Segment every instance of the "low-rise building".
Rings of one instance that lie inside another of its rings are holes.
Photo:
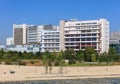
[[[6,39],[6,45],[14,45],[14,41],[13,37],[10,37]]]
[[[41,50],[41,46],[36,44],[37,45],[12,45],[6,46],[6,51],[11,51],[24,52],[33,52],[34,53],[42,51]]]

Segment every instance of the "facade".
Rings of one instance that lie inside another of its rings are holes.
[[[111,32],[110,35],[110,44],[120,44],[120,32]]]
[[[39,44],[42,48],[42,52],[45,52],[47,50],[51,52],[56,51],[58,52],[59,50],[59,28],[58,26],[48,25],[43,25],[37,26],[24,24],[20,25],[15,25],[14,23],[13,27],[14,35],[13,33],[14,39],[14,45],[24,45],[28,44],[30,45]],[[49,37],[51,38],[48,38]]]
[[[94,47],[97,52],[99,53],[108,52],[109,48],[109,23],[106,19],[94,20],[79,21],[75,19],[71,19],[73,20],[66,21],[64,20],[60,21],[60,50],[66,50],[68,48],[74,48],[72,49],[77,50],[82,49],[83,51],[86,47],[91,46],[89,47]]]
[[[42,34],[41,40],[42,38],[41,43],[41,52],[44,52],[48,50],[50,52],[54,52],[52,51],[59,52],[60,49],[59,44],[60,46],[59,37],[59,31],[53,30],[50,31],[43,31]]]
[[[114,48],[115,50],[116,48],[116,52],[119,53],[120,53],[120,32],[111,32],[110,35],[110,47]]]
[[[40,42],[39,40],[38,42],[38,37],[37,26],[32,26],[28,28],[27,29],[27,35],[26,40],[27,38],[27,44],[39,44]]]
[[[27,44],[32,45],[37,44],[41,46],[41,52],[45,52],[47,50],[51,52],[55,51],[59,52],[61,50],[66,50],[68,48],[72,48],[77,51],[77,50],[81,49],[84,50],[85,48],[90,46],[91,47],[95,48],[95,50],[99,53],[108,52],[109,48],[109,23],[106,19],[94,20],[79,21],[75,19],[72,19],[67,21],[65,20],[60,21],[60,29],[58,26],[48,25],[42,25],[38,26],[22,24],[23,25],[18,25],[14,24],[13,27],[14,46],[15,45],[23,45]]]
[[[34,53],[42,51],[41,50],[41,46],[36,44],[37,45],[12,45],[6,46],[5,50],[7,51],[11,51],[24,52],[33,52]]]
[[[35,25],[31,25],[23,24],[19,25],[13,24],[13,35],[14,41],[14,45],[18,45],[27,44],[27,28],[34,26]]]
[[[118,44],[110,44],[110,47],[116,49],[116,51],[119,55],[120,53],[120,43]]]
[[[6,45],[14,45],[14,41],[13,37],[10,37],[6,39]]]

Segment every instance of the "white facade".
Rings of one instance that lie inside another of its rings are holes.
[[[97,51],[99,53],[108,52],[109,48],[109,22],[105,19],[96,20],[92,20],[80,21],[72,19],[73,20],[65,21],[60,21],[60,50],[66,50],[68,48],[73,48],[75,50],[83,49],[83,51],[86,47],[91,46],[89,47],[94,47]]]
[[[14,45],[14,41],[13,37],[10,37],[6,39],[6,45]]]
[[[5,50],[7,51],[11,51],[24,52],[33,52],[34,53],[42,51],[41,50],[41,46],[39,45],[9,45],[11,46],[6,46]]]
[[[38,33],[37,29],[38,31],[37,26],[33,26],[28,28],[27,29],[27,44],[39,44],[41,42],[39,41],[38,40]]]
[[[27,33],[27,29],[28,25],[24,24],[22,25],[23,27],[23,44],[27,44],[27,35],[26,37]]]
[[[58,26],[48,25],[43,25],[37,26],[24,24],[20,25],[15,25],[14,23],[13,28],[14,34],[13,34],[15,42],[15,45],[32,44],[31,45],[33,44],[37,44],[41,45],[43,49],[42,48],[42,52],[45,52],[47,50],[51,52],[53,51],[57,51],[58,53],[59,49],[59,28]],[[45,37],[49,35],[45,33],[48,33],[46,32],[51,33],[50,36],[51,34],[51,38],[49,38],[49,41],[46,43],[44,43],[44,39],[46,42],[45,38],[46,39],[48,38]],[[57,38],[54,38],[54,36],[55,34]],[[49,44],[50,45],[52,45],[48,47],[50,48],[47,48]],[[55,42],[56,40],[56,44]],[[53,40],[53,43],[52,42]],[[52,46],[53,45],[53,48]]]
[[[59,43],[60,45],[59,38],[59,31],[54,30],[48,31],[44,30],[46,31],[42,31],[41,44],[41,52],[44,52],[48,50],[50,52],[54,52],[52,51],[58,52],[60,51]]]

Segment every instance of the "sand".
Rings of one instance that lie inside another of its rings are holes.
[[[52,67],[52,71],[50,72],[49,68],[48,71],[47,75],[46,73],[46,68],[43,66],[24,66],[8,65],[0,65],[0,82],[13,81],[17,81],[38,80],[47,80],[64,79],[73,79],[90,78],[96,78],[113,77],[120,77],[120,66],[98,66],[82,67],[63,67],[61,73],[60,71],[60,67]]]

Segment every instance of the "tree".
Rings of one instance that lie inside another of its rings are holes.
[[[49,69],[49,73],[52,73],[52,69],[53,63],[55,60],[56,56],[56,52],[54,51],[55,52],[51,52],[48,57],[48,63]]]
[[[40,52],[36,52],[35,54],[35,58],[42,59],[42,53]]]
[[[46,74],[48,73],[47,61],[47,57],[45,53],[43,53],[43,65],[45,66]]]
[[[3,58],[3,56],[5,52],[3,51],[5,50],[0,50],[0,62]]]
[[[96,53],[92,53],[91,56],[91,60],[92,62],[96,62]]]
[[[5,53],[3,57],[3,58],[6,63],[6,64],[10,64],[15,63],[17,62],[19,58],[18,57],[17,52],[9,51]]]
[[[49,51],[46,51],[43,55],[43,63],[46,69],[46,75],[48,72],[48,66],[50,66],[50,70],[52,65],[51,63],[51,59],[52,59],[51,55]]]
[[[65,56],[68,61],[69,59],[69,64],[75,64],[76,62],[76,51],[75,53],[74,49],[68,48],[65,52]]]
[[[108,58],[110,62],[113,61],[114,61],[114,59],[117,55],[117,53],[115,49],[110,47],[108,53]]]
[[[61,50],[58,54],[57,59],[58,64],[59,62],[60,68],[60,72],[58,73],[62,73],[63,67],[65,63],[66,62],[62,59],[63,57],[63,53],[65,53]]]
[[[27,59],[27,55],[28,56],[26,51],[25,50],[22,54],[22,59]]]
[[[80,62],[83,62],[84,61],[84,57],[85,55],[83,50],[79,50],[77,53],[77,56],[76,54],[77,58],[76,56],[77,60]]]
[[[85,61],[90,62],[95,62],[96,60],[97,53],[93,47],[86,47],[85,50]]]
[[[99,59],[99,63],[104,62],[106,62],[108,64],[109,63],[108,59],[108,55],[105,51],[104,53],[101,53]]]

